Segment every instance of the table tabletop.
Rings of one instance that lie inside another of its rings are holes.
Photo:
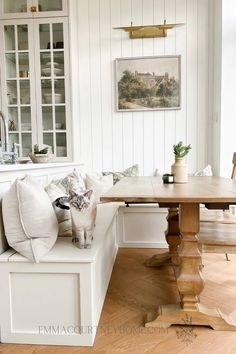
[[[182,184],[163,184],[161,178],[157,177],[125,177],[115,185],[106,193],[101,197],[101,201],[106,202],[114,202],[141,203],[211,203],[223,203],[236,204],[236,181],[234,180],[220,177],[189,177],[188,183]]]

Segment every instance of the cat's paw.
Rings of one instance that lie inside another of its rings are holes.
[[[91,249],[91,244],[86,244],[85,247],[87,249]]]
[[[77,246],[81,249],[87,248],[86,247],[86,245],[84,244],[80,244]]]

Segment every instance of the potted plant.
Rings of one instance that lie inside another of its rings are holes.
[[[35,144],[34,147],[33,153],[29,154],[30,157],[33,163],[45,163],[49,161],[50,159],[49,148],[48,146],[41,148],[40,149],[39,145]]]
[[[182,141],[181,141],[179,142],[173,146],[173,149],[175,157],[175,162],[171,167],[172,174],[174,175],[174,182],[177,183],[187,183],[188,179],[188,172],[187,167],[185,163],[184,158],[190,151],[191,149],[191,144],[184,146]]]

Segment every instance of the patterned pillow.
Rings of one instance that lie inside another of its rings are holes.
[[[69,194],[69,190],[74,190],[72,191],[78,192],[82,190],[86,190],[85,182],[84,181],[81,173],[75,169],[72,172],[65,177],[61,179],[51,181],[55,184],[55,185],[61,189],[64,193]]]
[[[58,221],[59,229],[58,236],[62,236],[63,237],[68,236],[72,236],[72,228],[71,215],[70,210],[58,208],[55,202],[58,198],[64,197],[65,195],[64,191],[53,183],[50,183],[49,185],[45,187],[45,191],[46,191],[52,204]]]
[[[213,174],[212,170],[211,165],[207,165],[205,168],[196,172],[195,172],[194,176],[213,176]]]
[[[120,181],[123,177],[134,177],[139,175],[139,168],[138,164],[137,164],[128,168],[122,172],[103,172],[103,175],[106,176],[110,174],[114,175],[113,176],[113,183],[115,184]]]

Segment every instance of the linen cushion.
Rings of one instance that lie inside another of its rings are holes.
[[[100,203],[100,196],[109,190],[113,185],[113,176],[114,175],[110,174],[103,176],[102,175],[97,173],[92,173],[94,174],[87,174],[86,177],[86,181],[87,189],[92,189],[95,197],[95,201],[96,203]]]
[[[61,197],[65,197],[66,195],[58,186],[53,183],[50,183],[49,185],[45,187],[45,191],[46,191],[52,204],[58,221],[59,229],[58,236],[62,237],[71,236],[72,236],[72,229],[71,214],[70,210],[62,209],[58,207],[54,204],[55,200]]]
[[[10,246],[18,252],[30,260],[38,263],[41,258],[51,249],[56,241],[58,232],[58,222],[49,198],[43,187],[39,184],[30,176],[26,176],[23,180],[17,179],[13,184],[9,190],[4,196],[2,202],[2,209],[4,226],[7,240]]]
[[[157,168],[156,169],[154,175],[154,176],[158,177],[162,177],[164,173],[163,171]]]
[[[68,194],[69,192],[69,190],[74,190],[72,191],[78,192],[82,190],[86,190],[85,182],[81,173],[75,169],[72,172],[65,177],[61,179],[51,181],[55,184],[65,193]]]
[[[213,174],[212,170],[211,165],[207,165],[206,167],[201,170],[197,171],[194,175],[195,176],[213,176]]]
[[[128,168],[122,172],[103,172],[103,175],[106,176],[112,174],[113,176],[113,183],[115,184],[119,181],[124,177],[131,177],[138,176],[139,174],[139,168],[138,164],[136,164]]]

